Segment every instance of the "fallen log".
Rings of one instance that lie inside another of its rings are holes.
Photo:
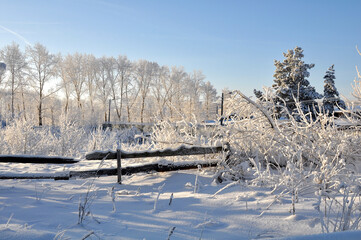
[[[72,158],[53,156],[45,156],[25,155],[0,155],[0,162],[21,163],[25,163],[46,164],[73,164],[79,162],[79,161]]]

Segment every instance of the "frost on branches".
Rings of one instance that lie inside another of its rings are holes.
[[[339,98],[339,94],[336,88],[335,83],[335,74],[334,65],[332,65],[326,72],[325,76],[324,77],[324,95],[323,104],[324,112],[330,115],[334,112],[334,108],[336,107],[344,109],[346,108],[344,101]]]

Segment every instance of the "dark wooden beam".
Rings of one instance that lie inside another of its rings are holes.
[[[43,156],[22,155],[0,155],[0,162],[21,163],[26,163],[47,164],[71,164],[79,162],[79,161],[72,158],[61,157]]]
[[[129,175],[141,172],[149,172],[154,171],[158,172],[175,171],[180,170],[197,169],[200,165],[202,168],[207,167],[216,167],[219,161],[211,161],[209,162],[204,162],[200,163],[194,162],[191,163],[165,164],[156,163],[152,164],[148,164],[137,166],[131,166],[123,168],[121,170],[122,175]],[[118,175],[117,168],[110,168],[106,169],[93,170],[83,171],[70,171],[69,176],[70,178],[74,177],[85,178],[93,177],[106,176]]]
[[[222,146],[210,147],[203,147],[197,146],[189,147],[183,145],[175,149],[169,149],[149,151],[140,152],[136,152],[130,153],[132,152],[121,151],[121,159],[132,158],[136,158],[157,157],[181,156],[196,155],[200,155],[218,153],[224,150]],[[86,159],[89,160],[115,159],[117,159],[117,155],[116,151],[95,151],[86,155]]]

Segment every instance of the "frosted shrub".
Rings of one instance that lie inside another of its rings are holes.
[[[78,224],[82,224],[86,217],[86,216],[91,215],[92,215],[91,210],[91,206],[97,196],[97,189],[94,184],[94,179],[93,182],[92,180],[88,186],[88,187],[87,191],[84,196],[80,196],[79,198],[78,213]]]
[[[316,204],[314,204],[315,209],[319,212],[320,216],[320,220],[323,232],[330,232],[352,230],[356,230],[360,229],[361,223],[361,203],[360,198],[361,190],[360,186],[361,182],[353,179],[353,181],[339,182],[335,182],[330,189],[326,190],[322,188],[317,192],[318,200]]]
[[[115,150],[121,143],[133,141],[137,130],[133,129],[115,131],[103,130],[100,128],[91,128],[85,127],[75,121],[68,120],[65,116],[60,116],[60,126],[54,126],[50,127],[44,126],[41,127],[33,126],[31,122],[28,122],[22,119],[15,119],[10,124],[5,127],[0,129],[0,154],[24,154],[35,155],[62,156],[82,158],[87,152],[95,150]]]
[[[207,126],[204,124],[196,122],[198,121],[191,122],[181,121],[173,123],[166,121],[161,121],[153,127],[151,139],[156,146],[157,144],[157,148],[172,147],[178,146],[182,144],[193,145],[212,145],[216,142],[217,138],[217,134],[218,128],[211,126]]]
[[[50,132],[49,128],[40,128],[34,127],[28,122],[22,119],[17,119],[5,128],[1,129],[0,132],[3,141],[0,142],[2,143],[1,152],[3,154],[29,154],[48,155],[52,155],[52,148],[54,139]]]
[[[250,184],[265,185],[274,188],[273,192],[277,198],[288,195],[292,198],[291,213],[295,215],[298,198],[306,194],[318,193],[318,211],[322,211],[325,221],[321,222],[325,231],[339,231],[359,228],[360,215],[359,194],[357,190],[359,185],[359,180],[349,181],[345,180],[346,173],[355,168],[356,161],[361,157],[361,132],[356,128],[351,130],[341,131],[337,128],[336,120],[333,116],[329,116],[319,113],[314,117],[303,113],[300,103],[295,100],[298,114],[288,115],[287,119],[282,120],[268,117],[274,116],[272,111],[277,107],[270,101],[255,103],[246,98],[241,93],[236,93],[225,103],[226,115],[233,114],[236,118],[226,122],[224,126],[219,128],[220,135],[231,144],[232,152],[231,160],[223,164],[221,177],[232,180],[251,178]],[[350,122],[355,120],[349,118]]]
[[[87,152],[93,151],[96,150],[104,150],[109,149],[113,150],[117,149],[117,145],[119,145],[119,143],[117,140],[116,136],[116,132],[109,131],[108,129],[104,130],[104,131],[99,127],[89,133],[89,138],[87,148]]]
[[[361,189],[361,181],[360,177],[351,172],[346,166],[345,161],[336,156],[331,161],[324,159],[322,160],[322,164],[318,172],[315,172],[314,180],[317,185],[318,189],[316,192],[317,197],[317,201],[314,205],[315,209],[320,213],[320,220],[323,232],[329,232],[351,230],[356,230],[360,228],[361,214],[361,203],[360,199]]]
[[[88,139],[87,138],[87,134],[84,128],[76,122],[70,121],[63,115],[60,124],[59,129],[59,133],[57,137],[58,145],[57,143],[58,148],[57,151],[59,155],[64,156],[79,156],[86,147]]]
[[[22,119],[20,120],[14,120],[10,125],[5,128],[2,129],[3,141],[4,139],[3,145],[1,148],[2,154],[24,154],[27,152],[29,139],[30,140],[29,136],[31,131],[32,131],[32,127],[23,120]]]
[[[269,122],[262,112],[239,95],[233,94],[225,103],[225,116],[234,116],[224,121],[223,126],[218,126],[218,131],[217,135],[221,137],[223,142],[228,142],[230,143],[232,155],[228,162],[222,162],[223,169],[221,169],[222,173],[218,178],[225,180],[228,178],[235,180],[244,178],[250,172],[260,177],[266,175],[267,164],[264,152],[270,151],[273,143],[274,145],[274,136],[275,132],[272,128]],[[250,171],[251,164],[254,168],[254,172]],[[250,161],[250,165],[246,163]],[[275,155],[269,154],[273,157]]]
[[[264,165],[270,164],[276,167],[280,166],[285,167],[289,161],[302,161],[304,165],[316,167],[320,165],[320,157],[323,156],[331,157],[337,155],[341,155],[345,158],[347,163],[352,162],[360,156],[361,150],[358,146],[361,144],[360,135],[360,131],[339,131],[335,125],[333,117],[329,117],[319,114],[315,120],[310,120],[309,116],[300,113],[298,122],[292,115],[286,120],[281,120],[273,119],[275,126],[273,129],[267,118],[260,111],[257,107],[244,100],[242,97],[236,95],[228,101],[227,109],[229,109],[226,114],[235,113],[239,118],[228,123],[220,129],[222,136],[231,143],[234,164],[244,161],[248,161],[248,159],[257,157]],[[272,115],[271,111],[268,115]],[[270,104],[269,102],[264,104]]]

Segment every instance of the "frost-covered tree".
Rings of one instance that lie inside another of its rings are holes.
[[[311,86],[308,80],[309,74],[308,70],[314,67],[314,64],[306,64],[302,59],[304,56],[303,49],[299,47],[296,47],[292,50],[288,50],[288,52],[283,54],[285,58],[283,62],[275,60],[276,69],[273,76],[275,82],[272,86],[276,97],[274,100],[277,105],[285,106],[290,113],[293,114],[297,113],[297,108],[296,104],[298,101],[301,105],[301,109],[303,113],[313,113],[316,105],[315,99],[321,98],[320,94],[316,92],[315,88]],[[277,114],[281,115],[282,108],[277,108]]]
[[[335,106],[344,109],[346,108],[344,101],[340,99],[339,94],[335,86],[335,74],[334,65],[332,65],[326,72],[325,76],[324,77],[324,92],[323,105],[324,111],[330,115],[332,115]]]
[[[155,105],[157,109],[157,118],[162,119],[162,120],[166,118],[166,102],[168,101],[169,95],[169,89],[167,86],[169,82],[170,76],[170,72],[169,67],[165,66],[161,66],[159,69],[158,74],[156,74],[152,83],[151,87],[155,103]]]
[[[140,104],[140,122],[143,123],[144,121],[144,116],[146,105],[146,99],[148,96],[150,92],[150,87],[152,82],[154,78],[157,74],[159,69],[159,65],[157,63],[144,60],[139,60],[136,65],[135,69],[135,73],[134,73],[137,85],[139,90],[141,103]]]
[[[58,57],[54,54],[49,53],[45,46],[41,45],[40,43],[36,43],[33,47],[27,46],[26,53],[28,61],[28,70],[27,72],[29,77],[28,82],[29,86],[33,89],[36,94],[35,102],[37,102],[38,118],[38,125],[41,126],[43,125],[44,100],[50,96],[57,91],[56,89],[51,91],[47,91],[46,87],[50,82],[57,75],[56,66],[58,62]]]
[[[204,120],[213,109],[212,103],[216,93],[212,85],[204,82],[205,77],[200,70],[187,73],[183,67],[171,66],[160,66],[155,62],[150,62],[146,60],[130,61],[126,56],[112,57],[99,57],[84,53],[72,53],[65,55],[56,55],[49,53],[45,46],[38,43],[32,46],[27,47],[24,53],[19,49],[19,45],[14,43],[0,49],[0,74],[1,102],[0,111],[6,110],[13,116],[18,113],[39,125],[43,125],[46,118],[46,123],[56,122],[55,116],[61,112],[73,121],[81,121],[85,123],[97,123],[101,120],[108,119],[108,103],[111,99],[110,111],[115,113],[119,121],[130,121],[150,122],[156,119],[169,119],[173,121],[185,119],[191,119]],[[63,108],[57,109],[60,105],[52,106],[50,102],[55,102],[57,97]],[[60,95],[55,94],[58,90],[62,91]]]
[[[361,74],[356,65],[357,77],[358,78],[354,80],[354,84],[352,86],[353,91],[352,94],[358,101],[361,101]],[[357,47],[356,45],[356,49],[359,55],[361,56],[361,53]]]
[[[7,67],[9,73],[9,77],[6,82],[10,89],[11,97],[11,105],[10,103],[11,116],[14,117],[15,113],[15,95],[16,91],[20,88],[23,82],[23,77],[25,68],[27,64],[26,61],[25,56],[21,50],[20,51],[19,45],[13,42],[12,44],[4,47],[0,52],[0,60],[4,61]]]
[[[4,77],[6,69],[6,64],[1,62],[0,63],[0,86],[2,83],[2,81]]]
[[[179,67],[173,66],[171,69],[170,77],[169,82],[167,86],[167,91],[169,91],[169,97],[167,103],[169,110],[170,114],[170,118],[174,120],[176,119],[179,120],[175,115],[181,116],[184,112],[183,110],[185,105],[185,102],[186,82],[188,78],[188,73],[186,73],[183,67]]]
[[[96,83],[98,82],[100,65],[98,60],[95,56],[91,54],[88,54],[84,56],[86,64],[85,65],[86,85],[87,92],[88,98],[90,104],[91,112],[90,116],[94,119],[95,109],[95,101],[97,89]]]
[[[198,70],[194,70],[193,73],[188,75],[186,95],[188,103],[187,102],[188,107],[185,112],[187,113],[189,121],[190,120],[195,116],[198,120],[200,116],[200,107],[201,109],[200,97],[202,89],[203,79],[204,81],[205,77],[202,72],[202,71]]]
[[[60,85],[64,95],[64,113],[67,114],[69,110],[70,101],[71,93],[70,77],[68,73],[68,61],[66,61],[66,58],[62,57],[61,57],[58,64],[57,69],[58,67],[58,75],[59,75],[61,80]]]
[[[203,98],[203,112],[205,112],[205,118],[207,119],[211,119],[211,113],[214,112],[215,112],[215,103],[217,99],[217,91],[212,84],[208,81],[202,84],[202,90],[201,94]]]
[[[115,101],[117,115],[120,122],[122,119],[122,114],[123,106],[125,101],[128,102],[126,98],[126,92],[130,83],[130,77],[132,70],[132,62],[125,56],[119,55],[117,59],[117,65],[119,74],[118,78],[119,96],[119,106],[117,106],[117,101]]]
[[[98,78],[96,83],[97,89],[97,96],[101,103],[104,120],[105,121],[109,120],[109,116],[107,115],[108,103],[109,99],[111,98],[110,93],[111,95],[111,83],[115,81],[112,72],[115,71],[116,67],[116,63],[114,58],[110,58],[103,56],[98,60],[99,62],[99,78]]]

